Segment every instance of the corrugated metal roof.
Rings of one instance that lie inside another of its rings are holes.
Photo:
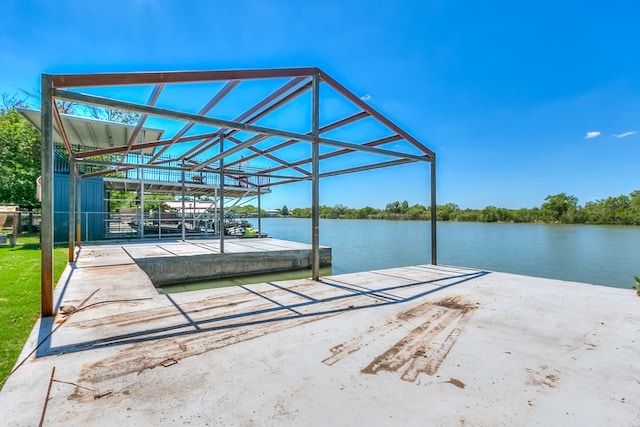
[[[61,120],[70,144],[85,149],[98,149],[118,147],[126,147],[135,129],[134,125],[125,124],[72,115],[60,114]],[[143,127],[136,142],[150,142],[159,140],[163,137],[164,130]],[[18,109],[18,112],[40,131],[41,125],[41,111],[26,109]],[[54,124],[54,143],[62,145],[63,141],[59,128]],[[152,155],[155,147],[142,150],[144,154]]]

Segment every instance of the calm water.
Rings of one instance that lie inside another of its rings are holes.
[[[470,223],[443,222],[438,224],[438,263],[520,274],[628,288],[633,284],[633,275],[640,275],[640,227],[571,225]],[[320,220],[320,244],[333,247],[332,273],[337,274],[376,269],[430,263],[430,226],[429,222],[409,221],[347,220]],[[307,219],[266,218],[262,220],[262,229],[272,237],[307,243],[311,242],[311,222]]]

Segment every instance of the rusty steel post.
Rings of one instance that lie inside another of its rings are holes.
[[[53,156],[54,145],[53,140],[53,110],[54,106],[52,96],[53,85],[49,75],[43,74],[41,84],[41,193],[42,197],[41,206],[42,211],[41,226],[41,317],[49,317],[54,315],[53,286],[53,276],[54,253],[53,249],[54,237]]]
[[[82,194],[81,190],[82,186],[82,180],[78,174],[77,181],[77,204],[76,213],[77,217],[76,222],[76,246],[81,247],[81,222],[82,224],[81,215],[81,205],[82,197],[81,199]]]
[[[182,210],[181,217],[182,215],[181,228],[181,236],[183,243],[186,239],[185,220],[185,213],[186,215],[185,208],[185,171],[184,167],[185,163],[184,158],[181,163],[182,168],[181,175],[181,196]]]
[[[220,232],[219,239],[220,253],[224,253],[224,233],[225,229],[224,206],[224,158],[220,158],[219,162],[220,176],[220,187],[219,210]],[[222,131],[220,134],[220,145],[219,147],[221,155],[224,149],[224,134]]]
[[[258,238],[261,238],[262,231],[261,222],[261,187],[259,186],[257,187],[258,193],[258,200],[257,198],[258,206]]]
[[[319,135],[319,89],[320,77],[317,69],[313,75],[312,86],[312,134],[313,138],[312,145],[312,280],[319,280],[320,261],[319,240]]]
[[[75,227],[75,172],[76,162],[72,152],[70,153],[69,160],[69,197],[68,210],[69,208],[68,217],[68,262],[74,262],[74,247],[75,239],[74,237]]]
[[[431,262],[433,265],[437,265],[437,243],[436,224],[437,226],[436,203],[436,155],[434,152],[431,163],[431,221]]]

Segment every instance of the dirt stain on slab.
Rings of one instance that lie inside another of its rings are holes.
[[[477,306],[463,303],[460,296],[454,297],[447,297],[437,302],[424,304],[399,315],[400,319],[420,318],[424,319],[415,329],[369,363],[361,372],[367,374],[376,374],[381,371],[399,372],[402,380],[411,382],[415,381],[420,373],[435,375],[458,339],[469,319],[471,313]],[[451,383],[458,386],[456,382]]]

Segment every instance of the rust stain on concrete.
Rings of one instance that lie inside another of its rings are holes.
[[[462,332],[469,319],[470,312],[478,306],[463,304],[460,296],[448,297],[434,303],[424,304],[401,314],[399,318],[406,319],[419,317],[426,315],[426,319],[408,334],[370,362],[361,372],[367,374],[375,374],[381,371],[400,372],[402,380],[411,382],[415,381],[420,373],[431,375],[436,374]]]

